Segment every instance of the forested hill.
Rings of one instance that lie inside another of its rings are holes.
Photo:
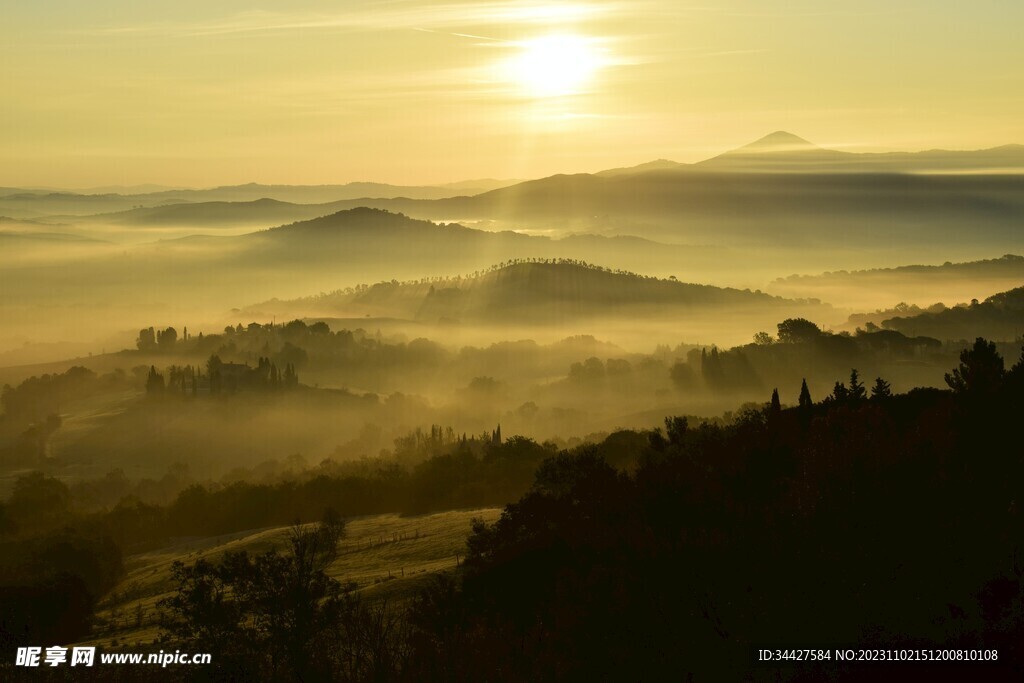
[[[426,220],[413,219],[403,214],[365,207],[358,207],[297,222],[246,235],[250,239],[298,240],[304,238],[324,239],[333,236],[348,236],[363,235],[384,237],[398,234],[403,237],[414,237],[426,234],[441,234],[465,237],[469,239],[486,237],[491,234],[471,229],[455,223],[440,224]]]
[[[868,286],[880,283],[913,281],[925,284],[934,284],[955,279],[971,281],[994,280],[1001,278],[1024,280],[1024,255],[1006,254],[998,258],[953,263],[948,261],[940,265],[908,265],[890,268],[878,268],[863,270],[828,272],[815,275],[793,275],[775,280],[772,284],[776,286],[802,285],[809,286]]]
[[[883,321],[883,327],[914,335],[924,335],[944,340],[963,340],[981,334],[990,339],[1005,341],[1014,341],[1024,336],[1024,286],[993,295],[980,302],[976,300],[969,305],[961,305],[938,311],[929,311],[911,316],[894,317]]]
[[[386,282],[339,291],[317,300],[324,307],[350,308],[429,322],[446,321],[497,320],[530,322],[556,318],[667,314],[671,311],[797,307],[804,303],[755,292],[648,277],[625,271],[609,269],[570,259],[528,259],[503,263],[496,267],[464,277],[427,279],[410,282]]]

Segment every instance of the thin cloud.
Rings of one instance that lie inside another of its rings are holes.
[[[412,30],[428,33],[443,35],[448,35],[456,37],[488,41],[494,43],[506,44],[510,42],[506,40],[492,37],[472,34],[437,30],[420,27],[417,27]]]
[[[477,3],[460,3],[428,6],[408,3],[330,14],[299,12],[274,12],[259,10],[243,12],[223,19],[182,23],[150,23],[127,26],[94,27],[73,31],[78,34],[105,35],[155,35],[173,37],[190,37],[244,34],[276,33],[303,30],[357,31],[362,30],[397,29],[429,30],[433,27],[500,25],[537,25],[582,24],[633,13],[638,9],[638,3],[568,3],[556,4],[503,0],[499,2]],[[466,33],[464,37],[489,38]]]

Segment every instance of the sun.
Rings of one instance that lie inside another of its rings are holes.
[[[508,76],[528,94],[535,97],[555,97],[576,94],[588,86],[602,62],[600,53],[594,48],[591,40],[577,35],[549,35],[515,43],[520,51],[505,64]]]

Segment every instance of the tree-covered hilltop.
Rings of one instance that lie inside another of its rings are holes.
[[[680,392],[708,392],[746,397],[753,391],[763,392],[765,387],[778,386],[787,387],[782,394],[791,400],[797,396],[797,377],[810,378],[817,394],[835,379],[846,375],[851,367],[856,366],[873,375],[884,374],[902,388],[941,385],[944,364],[954,357],[950,347],[933,338],[922,336],[911,337],[893,330],[858,330],[856,334],[831,332],[804,318],[787,318],[776,325],[777,335],[762,331],[753,335],[753,343],[728,349],[709,347],[693,348],[670,367],[671,380]]]
[[[898,283],[917,282],[938,285],[953,279],[968,282],[1014,280],[1024,276],[1024,255],[1005,254],[998,258],[959,262],[948,261],[940,265],[911,265],[850,271],[844,270],[827,272],[816,275],[797,274],[775,280],[772,285],[801,284],[822,288],[839,284],[866,287]]]
[[[753,309],[813,310],[821,302],[787,300],[760,292],[684,282],[677,279],[645,276],[626,270],[609,268],[576,259],[558,258],[528,258],[509,260],[464,276],[427,278],[410,281],[392,281],[354,287],[290,302],[269,302],[251,307],[255,310],[275,310],[364,311],[375,316],[391,316],[429,322],[504,322],[570,321],[575,318],[675,315],[698,310],[725,313],[748,312]]]
[[[976,299],[969,304],[963,304],[940,310],[921,311],[914,315],[899,315],[884,320],[881,327],[913,335],[925,335],[944,340],[957,340],[968,339],[979,334],[987,338],[1002,341],[1011,341],[1024,337],[1024,286],[992,295],[980,302]]]

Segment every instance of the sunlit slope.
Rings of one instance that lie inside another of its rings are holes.
[[[409,597],[435,573],[454,570],[465,553],[465,541],[475,517],[493,523],[501,513],[499,508],[487,508],[407,517],[389,514],[355,518],[348,523],[338,559],[328,570],[328,574],[344,584],[354,581],[360,594],[369,599],[382,598],[398,603]],[[287,546],[291,528],[279,527],[211,537],[182,540],[158,549],[128,556],[125,561],[127,574],[117,587],[102,600],[93,639],[88,643],[104,647],[152,643],[159,636],[159,612],[156,603],[174,591],[170,571],[173,561],[191,563],[201,558],[216,562],[227,551],[245,551],[255,555],[272,549],[284,552]]]

